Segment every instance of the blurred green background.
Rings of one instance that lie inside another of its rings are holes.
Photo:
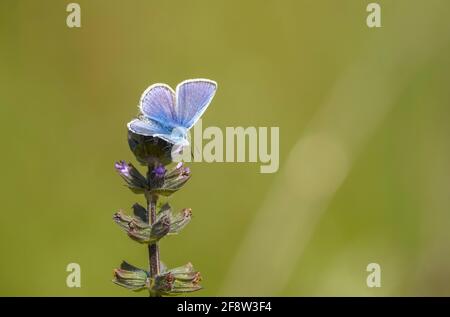
[[[128,210],[134,202],[144,200],[128,191],[112,165],[120,158],[135,162],[126,142],[126,123],[137,114],[136,106],[143,90],[152,83],[164,82],[173,86],[187,78],[205,77],[219,82],[219,91],[203,119],[203,126],[280,126],[280,170],[273,174],[259,174],[259,163],[191,163],[193,177],[185,188],[170,199],[174,208],[192,207],[195,218],[181,234],[161,241],[162,259],[169,267],[191,262],[202,272],[204,289],[194,295],[282,295],[293,296],[320,295],[450,295],[450,89],[450,2],[446,0],[412,0],[378,1],[382,8],[382,28],[368,29],[366,22],[368,1],[351,0],[291,1],[224,0],[156,1],[80,1],[82,28],[73,30],[66,26],[66,1],[9,0],[0,3],[0,98],[2,161],[0,243],[0,296],[136,296],[111,283],[112,271],[123,259],[137,266],[147,266],[147,248],[131,241],[112,221],[112,214],[120,208]],[[366,265],[372,262],[381,264],[381,288],[366,287]],[[73,261],[81,265],[81,288],[66,287],[66,266]]]

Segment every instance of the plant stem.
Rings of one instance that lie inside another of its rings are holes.
[[[148,245],[149,256],[149,260],[150,276],[154,277],[160,273],[160,260],[158,244],[154,243]],[[147,194],[146,196],[147,200],[149,217],[149,224],[152,225],[156,220],[156,205],[158,197],[157,195]]]
[[[160,263],[159,248],[157,243],[148,245],[149,259],[149,267],[150,277],[154,277],[158,275],[160,271]],[[150,225],[154,224],[156,220],[156,205],[158,197],[157,195],[153,195],[149,193],[146,193],[146,197],[147,201],[148,209],[147,209],[149,217],[148,218]],[[157,295],[151,293],[149,297],[157,297]]]
[[[160,274],[160,257],[158,243],[148,244],[149,268],[150,277],[154,278],[155,277]],[[152,194],[150,192],[146,192],[145,195],[147,202],[148,207],[147,208],[149,225],[153,225],[156,221],[156,206],[158,198],[158,195]],[[148,179],[151,179],[153,170],[156,164],[148,164],[148,170],[147,175]],[[153,293],[150,293],[150,297],[160,297]]]

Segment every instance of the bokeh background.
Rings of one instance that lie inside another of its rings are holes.
[[[259,163],[192,163],[193,179],[170,200],[174,208],[192,207],[195,218],[181,234],[161,241],[162,260],[169,266],[177,266],[190,261],[202,272],[204,289],[195,296],[238,295],[315,296],[450,295],[450,21],[450,2],[446,0],[415,0],[377,1],[382,7],[382,28],[369,29],[365,23],[367,0],[278,1],[235,0],[145,1],[80,0],[82,28],[70,30],[66,25],[66,1],[8,0],[0,3],[0,133],[1,146],[0,296],[140,296],[112,284],[112,271],[123,259],[143,268],[148,264],[146,248],[132,241],[112,222],[112,214],[120,208],[128,210],[135,201],[144,201],[124,187],[112,164],[120,158],[135,162],[126,142],[126,123],[137,114],[137,102],[143,90],[152,83],[164,82],[174,86],[185,78],[206,77],[218,81],[219,91],[203,119],[203,126],[280,126],[280,170],[275,174],[259,174]],[[82,288],[66,287],[66,265],[72,262],[81,264]],[[381,264],[382,288],[366,287],[366,265],[372,262]]]

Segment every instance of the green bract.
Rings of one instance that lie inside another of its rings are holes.
[[[129,216],[120,211],[115,213],[113,218],[118,225],[127,232],[128,235],[134,240],[141,243],[150,244],[157,242],[166,235],[171,234],[176,234],[182,230],[189,222],[192,214],[190,209],[186,209],[174,215],[171,210],[169,204],[163,205],[157,216],[156,220],[153,224],[149,224],[146,216],[142,212],[145,208],[137,204],[133,205],[134,212],[134,216]]]
[[[121,267],[114,270],[114,277],[113,282],[121,286],[134,291],[148,290],[152,296],[172,296],[195,291],[200,290],[202,286],[198,285],[201,280],[201,276],[199,272],[195,270],[191,263],[170,270],[166,270],[162,272],[154,278],[150,276],[149,272],[138,268],[131,265],[126,262],[122,262]]]

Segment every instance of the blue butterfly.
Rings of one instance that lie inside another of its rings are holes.
[[[141,135],[157,137],[178,146],[186,146],[190,144],[187,138],[187,132],[198,120],[208,107],[215,94],[217,87],[217,83],[213,81],[205,79],[189,79],[178,84],[175,91],[169,86],[165,84],[153,84],[145,90],[141,97],[139,106],[140,110],[140,115],[135,119],[128,123],[128,129],[134,133]]]

